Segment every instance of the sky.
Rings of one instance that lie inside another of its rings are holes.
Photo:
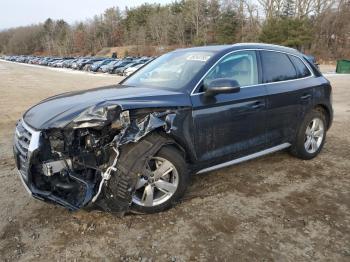
[[[92,18],[94,15],[103,13],[104,10],[110,7],[117,6],[123,10],[125,6],[134,7],[146,2],[151,3],[159,3],[163,4],[172,2],[175,0],[153,0],[149,1],[145,0],[0,0],[0,30],[19,26],[23,26],[41,22],[44,22],[47,18],[58,19],[63,19],[68,22],[71,23],[78,21],[82,21],[88,18]]]

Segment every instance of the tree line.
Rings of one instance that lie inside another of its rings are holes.
[[[141,53],[150,52],[149,47],[158,47],[157,51],[165,50],[170,47],[180,47],[217,44],[230,44],[238,42],[262,42],[278,44],[293,47],[305,52],[309,52],[323,59],[332,59],[350,56],[350,0],[260,0],[252,2],[248,0],[180,0],[167,5],[153,4],[146,4],[133,8],[127,8],[122,11],[117,7],[107,8],[105,12],[85,21],[69,24],[63,20],[53,20],[49,18],[43,23],[0,31],[0,53],[11,54],[43,54],[65,56],[75,54],[95,54],[105,47],[124,46],[130,45],[140,47],[136,52]]]

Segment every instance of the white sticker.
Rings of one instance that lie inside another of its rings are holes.
[[[186,60],[195,61],[200,61],[205,62],[211,57],[208,55],[195,54],[193,55],[189,55],[186,59]]]

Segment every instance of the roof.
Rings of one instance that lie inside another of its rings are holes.
[[[191,51],[191,50],[196,51],[206,51],[213,52],[230,51],[244,49],[265,49],[279,51],[291,53],[295,54],[295,53],[299,54],[298,50],[291,48],[283,46],[270,44],[260,43],[236,43],[238,44],[228,45],[212,45],[195,47],[179,49],[175,51],[180,51],[184,50]]]
[[[217,52],[222,51],[226,49],[232,48],[232,45],[208,45],[206,46],[202,46],[186,48],[182,48],[175,50],[178,51],[185,51],[183,50],[190,51],[212,51]]]
[[[247,48],[266,49],[279,51],[283,51],[291,53],[299,53],[299,51],[293,48],[283,46],[279,45],[270,44],[262,43],[238,43],[233,45],[232,46],[232,47]]]

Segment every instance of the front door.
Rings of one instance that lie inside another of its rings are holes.
[[[194,123],[194,129],[193,133],[196,152],[199,161],[204,162],[209,166],[217,163],[224,162],[252,153],[259,151],[265,148],[266,144],[265,127],[266,129],[265,109],[266,105],[266,90],[265,86],[259,85],[258,61],[256,51],[239,51],[224,56],[208,73],[200,84],[200,88],[191,97],[193,108],[192,114]],[[236,80],[240,86],[240,91],[236,93],[219,94],[209,97],[205,95],[204,86],[211,81],[220,78]]]

